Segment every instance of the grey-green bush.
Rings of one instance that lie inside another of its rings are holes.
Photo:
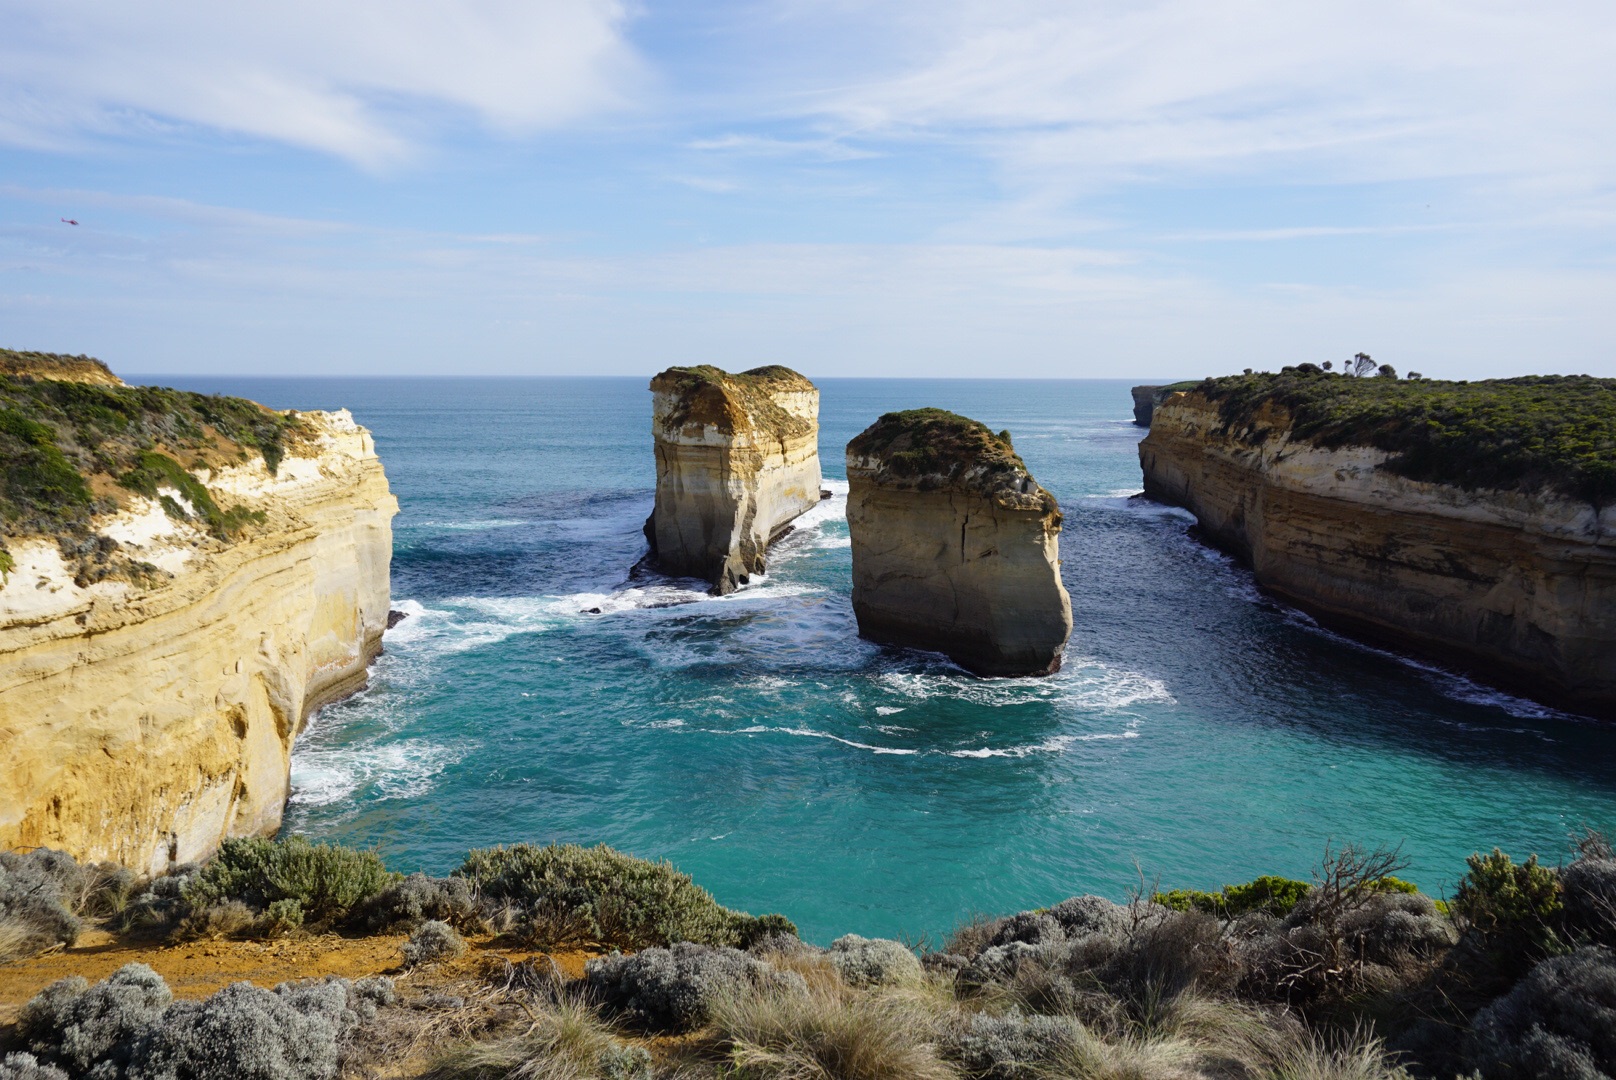
[[[413,930],[424,922],[435,920],[447,923],[463,933],[476,931],[482,927],[481,914],[470,882],[463,877],[433,878],[416,872],[391,884],[357,907],[351,920],[352,924],[374,932],[402,927]]]
[[[1616,948],[1616,859],[1584,857],[1570,864],[1561,871],[1562,898],[1567,925],[1572,938]]]
[[[0,1058],[0,1080],[71,1080],[67,1073],[53,1066],[42,1064],[31,1054],[23,1052],[6,1054],[4,1058]]]
[[[853,933],[834,940],[825,956],[846,983],[860,987],[894,985],[919,980],[924,972],[917,957],[900,942],[884,939],[866,939]]]
[[[402,947],[403,958],[406,968],[432,964],[463,956],[467,949],[466,943],[458,932],[446,922],[431,920],[419,925]]]
[[[948,1041],[947,1050],[973,1080],[1042,1080],[1049,1075],[1048,1064],[1075,1050],[1079,1043],[1075,1020],[1067,1017],[1029,1015],[1013,1010],[1003,1015],[975,1014]]]
[[[1583,947],[1572,953],[1538,963],[1511,991],[1479,1012],[1473,1021],[1468,1055],[1486,1080],[1603,1080],[1616,1075],[1616,954],[1602,947]]]
[[[21,1008],[17,1024],[18,1036],[30,1051],[45,1060],[69,1068],[75,1075],[87,1073],[93,1066],[104,1063],[121,1068],[129,1062],[139,1039],[172,1002],[172,995],[161,976],[144,964],[128,964],[94,987],[79,975],[55,982]]]
[[[85,884],[84,872],[69,855],[47,849],[37,849],[27,854],[0,852],[0,925],[7,931],[0,941],[0,961],[30,956],[54,945],[69,945],[77,940],[82,924],[72,909]]]
[[[455,874],[469,881],[486,900],[507,902],[520,907],[529,938],[542,945],[595,944],[634,950],[684,941],[744,948],[768,935],[797,932],[795,926],[780,915],[756,917],[721,907],[708,892],[666,862],[653,862],[624,855],[604,845],[595,847],[519,845],[472,850]]]
[[[94,987],[78,976],[55,983],[23,1007],[18,1020],[18,1036],[40,1063],[95,1080],[306,1080],[328,1080],[336,1074],[340,1043],[376,1014],[377,1007],[396,1001],[391,981],[377,977],[353,983],[340,979],[281,984],[269,992],[242,981],[200,1001],[174,1001],[162,978],[144,965],[130,964]]]
[[[723,996],[754,990],[801,996],[808,994],[805,980],[795,972],[781,971],[734,948],[681,943],[668,948],[648,948],[631,956],[615,955],[588,961],[585,979],[590,997],[608,1013],[624,1023],[647,1031],[674,1032],[688,1031],[707,1022],[714,1004]]]

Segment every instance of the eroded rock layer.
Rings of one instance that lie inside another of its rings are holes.
[[[1327,448],[1293,436],[1292,418],[1282,407],[1266,406],[1254,416],[1227,426],[1214,402],[1194,391],[1176,394],[1158,406],[1140,452],[1146,494],[1193,511],[1205,539],[1249,562],[1261,584],[1331,626],[1448,663],[1521,693],[1585,712],[1616,716],[1616,507],[1601,508],[1545,486],[1512,491],[1458,487],[1399,476],[1386,467],[1390,453],[1362,446]]]
[[[768,366],[733,375],[709,366],[668,369],[651,380],[657,483],[655,508],[645,527],[654,564],[668,574],[704,578],[717,594],[728,593],[765,569],[765,549],[788,530],[789,523],[821,501],[820,468],[817,448],[819,392],[809,380],[785,367]]]
[[[274,832],[288,796],[290,751],[294,737],[314,708],[362,687],[388,618],[391,520],[397,509],[369,434],[344,413],[302,413],[304,439],[270,473],[261,457],[195,475],[213,495],[253,516],[251,525],[227,541],[209,533],[206,522],[166,511],[162,500],[185,505],[183,493],[164,486],[155,499],[124,491],[121,510],[93,518],[91,539],[147,568],[143,576],[89,581],[66,561],[57,538],[8,539],[11,566],[0,595],[0,849],[49,845],[85,859],[110,859],[151,873],[208,855],[225,836]]]
[[[1004,434],[996,436],[980,423],[941,410],[924,409],[886,415],[847,445],[848,517],[853,559],[853,603],[861,636],[884,643],[942,652],[974,673],[999,676],[1044,675],[1058,670],[1072,623],[1069,597],[1061,581],[1058,544],[1062,518],[1056,499],[1036,483]]]

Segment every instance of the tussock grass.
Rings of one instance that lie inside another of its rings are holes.
[[[434,1061],[422,1080],[630,1080],[650,1076],[648,1052],[622,1042],[583,999],[563,994],[553,1004],[534,1013],[531,1029],[519,1036],[488,1042],[469,1042],[446,1051]]]
[[[954,1080],[961,1074],[941,1056],[937,1043],[937,1014],[926,1000],[913,993],[855,993],[845,987],[813,990],[806,998],[768,993],[742,994],[719,1000],[713,1009],[714,1025],[731,1062],[742,1077],[772,1080]]]

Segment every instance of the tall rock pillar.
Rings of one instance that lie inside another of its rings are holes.
[[[819,391],[808,379],[783,366],[766,366],[735,375],[704,365],[669,368],[652,379],[654,444],[657,475],[655,507],[645,526],[652,562],[665,573],[706,579],[715,594],[726,594],[765,569],[765,549],[788,530],[790,522],[821,501],[820,468],[817,448]]]
[[[853,603],[861,635],[874,641],[942,652],[976,674],[999,676],[1046,675],[1058,670],[1072,626],[1070,599],[1060,579],[1058,541],[1063,519],[1055,498],[1036,483],[1004,434],[996,435],[976,421],[936,408],[886,414],[847,445],[848,515],[853,561]]]

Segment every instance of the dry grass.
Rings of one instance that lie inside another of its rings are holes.
[[[6,915],[0,915],[0,964],[23,959],[37,954],[38,938],[37,932],[32,925],[17,917]]]
[[[958,1080],[959,1072],[940,1057],[936,1046],[937,1016],[930,1002],[914,992],[860,994],[847,989],[818,987],[806,998],[763,993],[741,995],[717,1002],[713,1021],[732,1063],[743,1077],[773,1080]]]
[[[602,1080],[611,1062],[635,1052],[620,1041],[583,999],[562,994],[555,1003],[532,1012],[532,1023],[528,1031],[518,1036],[492,1041],[468,1042],[442,1053],[423,1076],[423,1080]]]

